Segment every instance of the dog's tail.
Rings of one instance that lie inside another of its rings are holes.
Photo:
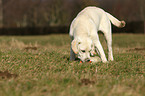
[[[126,22],[125,24],[125,21],[120,21],[116,18],[114,17],[110,14],[106,12],[106,13],[108,17],[114,26],[115,25],[117,27],[121,28],[125,26]]]

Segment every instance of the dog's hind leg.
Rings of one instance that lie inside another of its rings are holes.
[[[75,59],[75,54],[72,49],[71,47],[70,50],[70,61],[74,61]]]
[[[109,20],[109,19],[106,18],[102,19],[106,21],[101,22],[101,26],[100,26],[99,30],[102,31],[105,37],[107,43],[108,51],[108,61],[113,61],[113,57],[112,44],[112,36],[111,23]]]
[[[110,30],[108,30],[104,32],[103,32],[107,43],[108,51],[108,61],[113,61],[113,57],[112,44],[112,36],[111,27]],[[108,31],[108,32],[107,33],[107,31]]]

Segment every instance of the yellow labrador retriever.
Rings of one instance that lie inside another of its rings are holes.
[[[89,6],[91,7],[87,7],[80,12],[72,22],[70,27],[70,31],[69,34],[72,40],[71,45],[70,56],[70,60],[75,60],[75,55],[77,55],[80,60],[84,62],[86,61],[90,61],[90,52],[91,54],[93,50],[91,49],[95,48],[95,49],[98,53],[102,61],[103,62],[107,62],[107,60],[103,49],[101,44],[99,40],[98,31],[99,31],[103,32],[107,42],[108,50],[108,61],[113,61],[112,43],[112,36],[111,23],[116,26],[121,28],[125,26],[125,22],[124,21],[120,21],[114,17],[110,14],[104,11],[104,10],[97,7],[93,7]]]

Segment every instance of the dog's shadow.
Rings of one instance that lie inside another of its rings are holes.
[[[75,58],[75,60],[70,60],[70,57],[67,57],[67,61],[80,61],[80,59],[79,58]],[[66,58],[65,55],[64,58]]]

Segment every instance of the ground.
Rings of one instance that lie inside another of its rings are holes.
[[[36,36],[0,36],[0,92],[1,96],[145,96],[145,91],[144,93],[145,87],[145,34],[113,34],[113,47],[114,61],[107,63],[92,63],[94,64],[86,63],[79,63],[79,61],[69,61],[70,43],[70,39],[68,35],[63,35],[58,35]],[[104,48],[106,54],[107,56],[107,50],[105,41],[103,36],[100,34],[100,39]]]

